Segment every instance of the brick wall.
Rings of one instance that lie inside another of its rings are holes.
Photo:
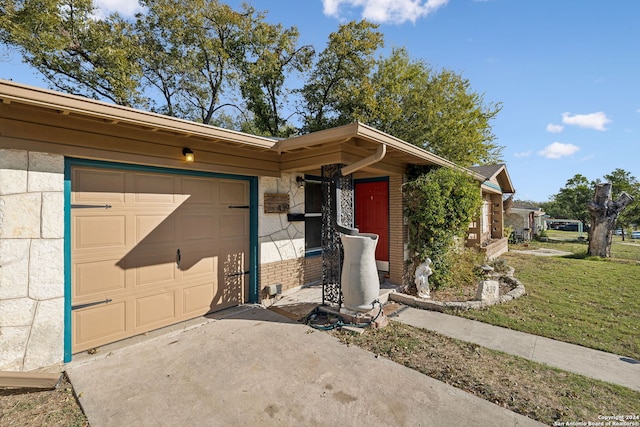
[[[407,227],[404,223],[403,202],[402,192],[403,176],[399,175],[389,176],[389,215],[390,229],[389,276],[389,280],[393,283],[400,285],[405,283],[405,279],[407,267],[405,260],[405,249],[408,237]]]
[[[306,257],[305,260],[305,264],[304,285],[314,283],[321,282],[322,278],[322,258],[321,254],[316,256]]]
[[[266,297],[264,290],[266,286],[274,284],[281,284],[283,292],[292,289],[320,281],[322,277],[322,273],[321,256],[311,256],[313,257],[299,258],[263,264],[260,265],[259,278],[259,288],[262,294],[262,298]]]

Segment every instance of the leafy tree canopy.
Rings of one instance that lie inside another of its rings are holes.
[[[128,20],[116,14],[103,18],[97,17],[91,0],[0,0],[0,42],[19,50],[25,62],[38,70],[59,90],[204,123],[232,125],[237,129],[270,136],[287,137],[295,133],[306,133],[358,121],[363,122],[464,166],[497,162],[502,152],[491,131],[490,122],[500,110],[500,104],[486,104],[482,95],[473,91],[468,80],[449,70],[434,71],[425,62],[412,60],[405,49],[393,49],[388,57],[376,57],[385,42],[376,24],[365,21],[345,23],[330,35],[326,48],[316,55],[312,46],[299,46],[299,30],[267,23],[264,14],[245,3],[237,11],[218,0],[140,0],[146,11]],[[299,90],[291,86],[292,82],[301,82]]]
[[[305,84],[300,92],[303,99],[299,110],[303,118],[302,132],[306,133],[329,128],[353,122],[358,111],[366,110],[372,94],[371,73],[375,65],[374,53],[383,45],[383,35],[377,31],[378,25],[363,21],[357,22],[353,21],[340,26],[338,30],[330,35],[328,45],[320,54]]]
[[[576,174],[566,182],[565,187],[561,188],[559,192],[553,196],[551,202],[543,203],[542,206],[546,213],[555,218],[578,219],[586,225],[589,221],[589,214],[587,208],[587,204],[592,200],[595,182],[590,182],[584,175]]]
[[[500,105],[485,105],[483,97],[471,90],[469,81],[449,70],[434,71],[425,62],[411,60],[406,49],[394,49],[389,57],[380,60],[373,78],[374,98],[373,107],[356,118],[369,123],[383,131],[428,150],[462,166],[499,162],[502,149],[494,143],[495,137],[491,131],[490,122],[500,110]]]
[[[587,206],[593,199],[595,187],[600,180],[590,181],[584,176],[580,174],[576,174],[566,182],[565,186],[547,202],[539,204],[546,213],[555,218],[579,219],[585,225],[590,222],[590,216]],[[619,168],[608,174],[604,175],[604,181],[612,183],[612,198],[616,200],[622,192],[626,192],[636,199],[618,216],[617,224],[623,227],[628,227],[632,224],[640,224],[640,182],[628,172]]]

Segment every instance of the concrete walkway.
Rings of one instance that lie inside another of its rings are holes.
[[[510,249],[509,252],[529,255],[544,256],[565,256],[573,254],[570,252],[547,248],[539,248],[541,249],[521,250],[514,250]]]
[[[446,336],[525,358],[540,363],[600,380],[621,385],[640,392],[640,361],[604,352],[487,324],[451,315],[408,307],[405,307],[393,315],[392,319],[409,325],[434,331]]]
[[[537,426],[541,424],[441,382],[354,346],[345,346],[331,336],[261,307],[238,307],[176,328],[171,332],[152,333],[133,343],[128,341],[100,348],[97,354],[74,357],[66,370],[92,427],[113,426],[336,426],[368,425],[405,426]]]

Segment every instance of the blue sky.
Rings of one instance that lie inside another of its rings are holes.
[[[446,0],[251,0],[256,9],[267,12],[267,21],[297,27],[301,34],[301,43],[314,45],[318,52],[325,47],[328,37],[341,23],[364,18],[379,23],[385,36],[386,49],[405,46],[413,58],[423,60],[436,69],[445,68],[455,71],[470,81],[472,90],[484,94],[485,102],[500,102],[504,107],[492,124],[497,143],[505,147],[503,156],[519,199],[545,201],[563,187],[567,180],[578,173],[593,181],[619,167],[640,178],[640,3],[636,0]],[[0,78],[46,87],[46,83],[21,63],[19,57],[5,55],[0,57]],[[133,0],[101,0],[102,8],[130,15],[136,10]],[[224,1],[237,9],[241,1]]]

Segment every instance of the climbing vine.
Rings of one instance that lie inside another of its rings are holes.
[[[405,215],[408,221],[409,237],[409,249],[413,266],[417,265],[427,258],[431,258],[433,274],[429,279],[434,288],[444,287],[450,284],[453,249],[457,238],[465,238],[470,224],[480,212],[482,202],[481,193],[477,182],[470,176],[461,171],[442,167],[428,169],[425,174],[415,170],[409,172],[409,181],[404,185]]]

